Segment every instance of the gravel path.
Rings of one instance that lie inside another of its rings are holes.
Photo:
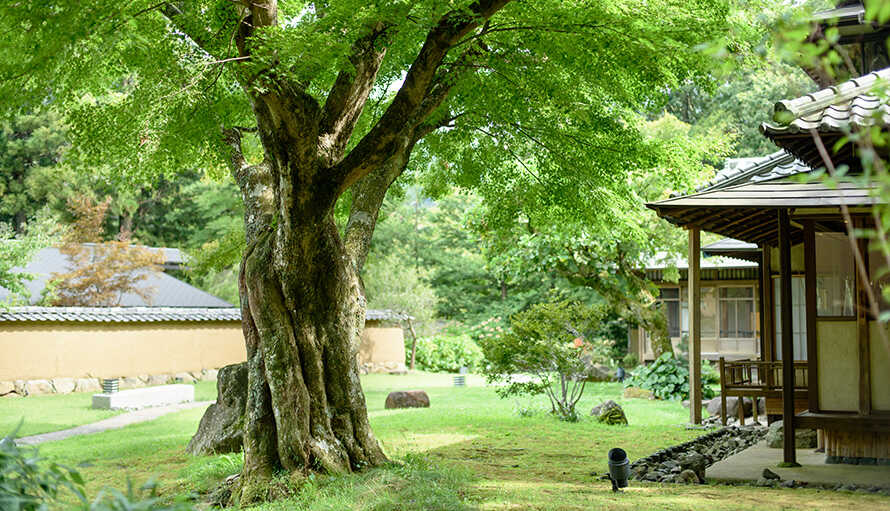
[[[133,424],[149,421],[171,413],[194,408],[209,406],[214,401],[201,401],[157,407],[147,408],[122,414],[100,421],[64,430],[23,437],[16,439],[16,443],[20,445],[32,445],[65,439],[70,437],[97,433],[109,430],[118,429]]]

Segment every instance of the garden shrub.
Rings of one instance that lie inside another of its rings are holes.
[[[483,360],[482,350],[467,334],[447,331],[434,336],[424,337],[418,337],[417,342],[415,361],[417,368],[427,371],[436,372],[459,372],[463,366],[472,371],[479,368]],[[410,358],[410,339],[406,339],[406,352]]]
[[[561,301],[537,304],[511,317],[509,330],[499,337],[491,336],[480,341],[487,363],[482,370],[490,383],[502,383],[496,391],[502,398],[523,395],[546,395],[550,401],[552,412],[563,421],[575,422],[580,418],[574,408],[583,394],[589,364],[601,362],[608,352],[609,342],[591,337],[597,331],[605,314],[605,308],[590,306],[580,302]],[[535,379],[513,380],[513,374],[531,374]]]
[[[688,399],[689,393],[689,377],[688,362],[676,357],[671,353],[664,353],[649,365],[641,365],[632,372],[630,378],[626,379],[624,383],[625,387],[637,387],[652,391],[657,399],[674,400]],[[715,394],[710,385],[715,373],[707,361],[703,361],[702,376],[702,398],[711,399]]]

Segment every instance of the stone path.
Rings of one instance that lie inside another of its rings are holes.
[[[77,436],[97,433],[109,430],[118,429],[133,424],[149,421],[171,413],[194,408],[209,406],[214,401],[202,401],[148,408],[126,413],[93,423],[79,426],[69,429],[29,436],[16,439],[17,445],[34,445],[46,442],[55,441]]]

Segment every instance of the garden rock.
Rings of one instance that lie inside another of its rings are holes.
[[[727,409],[726,413],[727,417],[737,417],[738,415],[739,398],[734,396],[730,396],[726,398],[727,402]],[[710,400],[707,405],[707,410],[710,415],[719,417],[722,405],[721,399],[719,396]],[[752,413],[753,404],[750,398],[744,398],[744,411],[746,417],[750,417]]]
[[[70,393],[74,391],[76,387],[75,379],[70,378],[56,378],[51,381],[53,387],[56,393]]]
[[[599,422],[611,425],[616,425],[620,424],[627,425],[628,423],[626,416],[621,406],[612,400],[607,400],[591,410],[591,415],[595,415]]]
[[[50,394],[54,392],[52,385],[49,380],[29,380],[26,384],[26,394],[29,395],[46,394]]]
[[[130,389],[141,388],[146,386],[144,382],[140,379],[136,377],[125,377],[120,379],[119,386],[120,389]]]
[[[157,375],[151,375],[146,383],[148,386],[167,385],[171,379],[169,375],[163,374]]]
[[[423,390],[413,390],[411,391],[398,391],[390,393],[387,397],[385,403],[385,409],[412,408],[425,408],[430,406],[430,401],[428,395]]]
[[[795,434],[795,448],[815,448],[817,445],[817,435],[815,430],[809,429],[796,429]],[[779,420],[770,425],[766,438],[767,445],[772,448],[782,448],[784,436],[783,429],[783,421]]]
[[[6,395],[11,393],[15,393],[16,389],[15,384],[10,381],[0,381],[0,396]]]
[[[779,480],[780,476],[774,472],[767,468],[764,468],[762,473],[762,477],[765,479],[775,480]]]
[[[79,378],[75,380],[76,388],[76,392],[98,392],[102,389],[97,378]]]
[[[684,456],[680,457],[679,466],[684,471],[692,471],[697,477],[699,482],[705,482],[705,473],[708,463],[704,456],[694,451],[692,451]]]
[[[637,387],[628,387],[624,389],[623,396],[625,398],[633,398],[650,399],[654,399],[654,395],[652,391],[644,389]]]
[[[697,484],[702,482],[697,475],[693,470],[688,469],[680,472],[678,476],[675,479],[676,482],[684,484]]]
[[[602,364],[593,363],[588,355],[584,360],[585,366],[584,377],[587,381],[596,382],[611,381],[615,379],[615,372],[609,367]]]
[[[219,370],[217,381],[217,388],[218,394],[217,401],[208,408],[201,420],[197,431],[188,444],[186,451],[194,455],[205,455],[238,452],[242,449],[244,416],[247,396],[247,363],[228,365]]]

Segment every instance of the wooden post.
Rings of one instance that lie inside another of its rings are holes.
[[[700,271],[700,229],[692,226],[689,230],[689,252],[688,277],[689,297],[688,302],[689,330],[688,355],[690,367],[689,397],[690,403],[690,420],[692,424],[701,424],[702,418],[701,363],[701,294]]]
[[[725,361],[724,357],[719,357],[719,363],[721,387],[721,421],[723,426],[726,426],[727,422],[727,410],[726,387],[726,380],[728,379],[725,370]]]
[[[796,461],[794,417],[795,412],[794,401],[794,394],[795,376],[794,372],[792,288],[790,225],[788,209],[779,209],[778,214],[779,254],[781,285],[780,283],[781,309],[780,317],[782,328],[782,348],[783,404],[784,466],[799,466]]]
[[[806,317],[805,321],[807,332],[807,371],[808,393],[808,410],[812,412],[818,412],[818,363],[817,356],[818,352],[817,337],[817,309],[815,243],[815,220],[803,220],[804,232],[804,250]]]
[[[772,280],[771,257],[771,248],[767,245],[763,245],[762,251],[760,271],[761,281],[760,280],[761,295],[763,299],[763,329],[761,333],[763,340],[763,350],[761,354],[761,360],[772,362],[776,360],[775,353],[775,341],[774,304]],[[761,378],[765,378],[766,384],[771,389],[775,384],[772,368],[769,368]]]
[[[863,281],[854,263],[856,290],[856,311],[859,354],[859,415],[871,415],[872,411],[871,402],[871,385],[870,370],[871,366],[870,353],[870,336],[867,313],[869,306],[866,286],[871,286],[868,280]],[[869,265],[867,241],[860,236],[857,240],[857,247],[860,253],[867,274]],[[864,227],[864,223],[861,218],[854,218],[854,226],[860,229]]]

